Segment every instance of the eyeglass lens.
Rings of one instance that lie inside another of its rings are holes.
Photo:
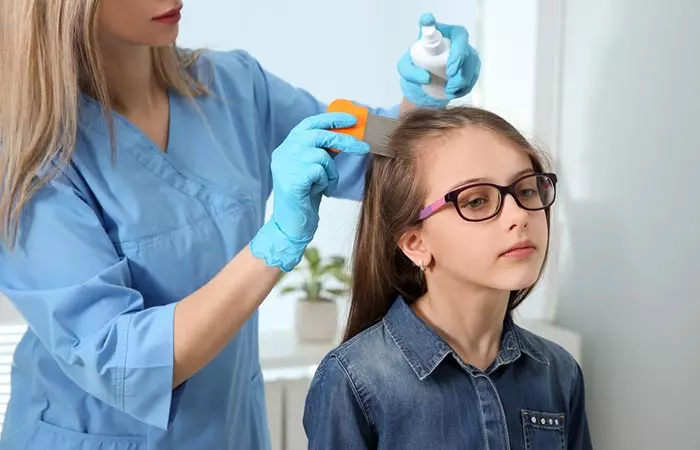
[[[502,204],[501,193],[497,187],[490,185],[483,184],[471,186],[460,193],[457,200],[460,212],[467,220],[484,220],[497,214]],[[549,207],[553,203],[555,195],[554,185],[549,177],[542,175],[532,175],[518,181],[512,187],[511,193],[513,193],[516,201],[523,209],[535,211]]]

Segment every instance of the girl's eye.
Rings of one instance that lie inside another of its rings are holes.
[[[467,189],[459,194],[458,201],[460,208],[471,211],[480,210],[492,207],[498,200],[499,193],[490,186],[474,186],[474,187]]]
[[[522,189],[518,195],[522,198],[528,199],[536,195],[537,195],[537,190],[533,189]]]
[[[476,208],[480,207],[484,205],[488,202],[488,200],[484,198],[478,198],[472,200],[468,202],[468,206],[471,208]]]
[[[485,197],[477,197],[475,198],[467,199],[461,202],[460,203],[462,207],[472,209],[478,209],[483,207],[489,204],[489,198]]]

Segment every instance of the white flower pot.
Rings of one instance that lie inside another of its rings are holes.
[[[295,330],[298,341],[305,343],[322,343],[331,342],[336,336],[338,329],[338,307],[336,301],[316,301],[298,300],[296,304],[295,313]]]

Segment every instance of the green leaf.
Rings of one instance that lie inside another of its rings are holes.
[[[335,289],[328,289],[325,291],[332,295],[338,297],[345,295],[347,292],[347,290],[343,289],[337,289],[333,288]]]
[[[351,276],[346,270],[346,258],[342,256],[331,256],[324,259],[316,247],[307,247],[304,253],[305,264],[298,265],[294,270],[301,277],[302,283],[296,286],[283,289],[282,293],[299,292],[304,294],[306,300],[313,301],[328,300],[324,296],[341,296],[348,292],[350,285]],[[339,283],[341,287],[333,288],[326,288],[327,282],[334,286]]]
[[[331,265],[324,265],[319,271],[319,275],[321,276],[331,274],[331,275],[335,272],[339,270],[342,270],[342,267],[339,267]]]
[[[349,285],[351,281],[351,276],[346,272],[342,270],[337,270],[333,272],[333,276],[334,276],[336,280],[344,284]]]
[[[331,262],[330,260],[329,265],[336,267],[344,267],[346,263],[346,261],[344,257],[340,256],[333,256],[335,257],[331,257]]]
[[[310,283],[306,283],[306,288],[307,298],[310,300],[317,300],[320,296],[322,288],[322,286],[320,282],[308,282]]]
[[[318,271],[321,260],[318,250],[314,247],[307,247],[304,254],[309,264],[309,268],[312,274]]]
[[[290,285],[282,288],[280,292],[282,293],[280,294],[287,294],[295,292],[303,291],[304,290],[302,286],[297,286]]]

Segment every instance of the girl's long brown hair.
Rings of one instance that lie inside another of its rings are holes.
[[[418,216],[426,195],[426,189],[421,183],[417,167],[419,148],[431,141],[468,126],[480,127],[497,134],[528,154],[536,171],[548,170],[548,160],[519,132],[508,122],[496,114],[482,109],[471,107],[455,107],[441,110],[423,109],[414,110],[405,117],[390,138],[389,146],[396,154],[395,158],[373,157],[367,169],[364,194],[354,248],[352,275],[351,302],[344,340],[349,339],[382,319],[399,294],[410,304],[426,293],[426,285],[422,272],[404,254],[398,246],[399,237],[413,227],[419,227]],[[508,311],[515,309],[533,289],[534,285],[526,289],[510,292]],[[547,208],[546,213],[548,228],[550,223],[550,212]]]

